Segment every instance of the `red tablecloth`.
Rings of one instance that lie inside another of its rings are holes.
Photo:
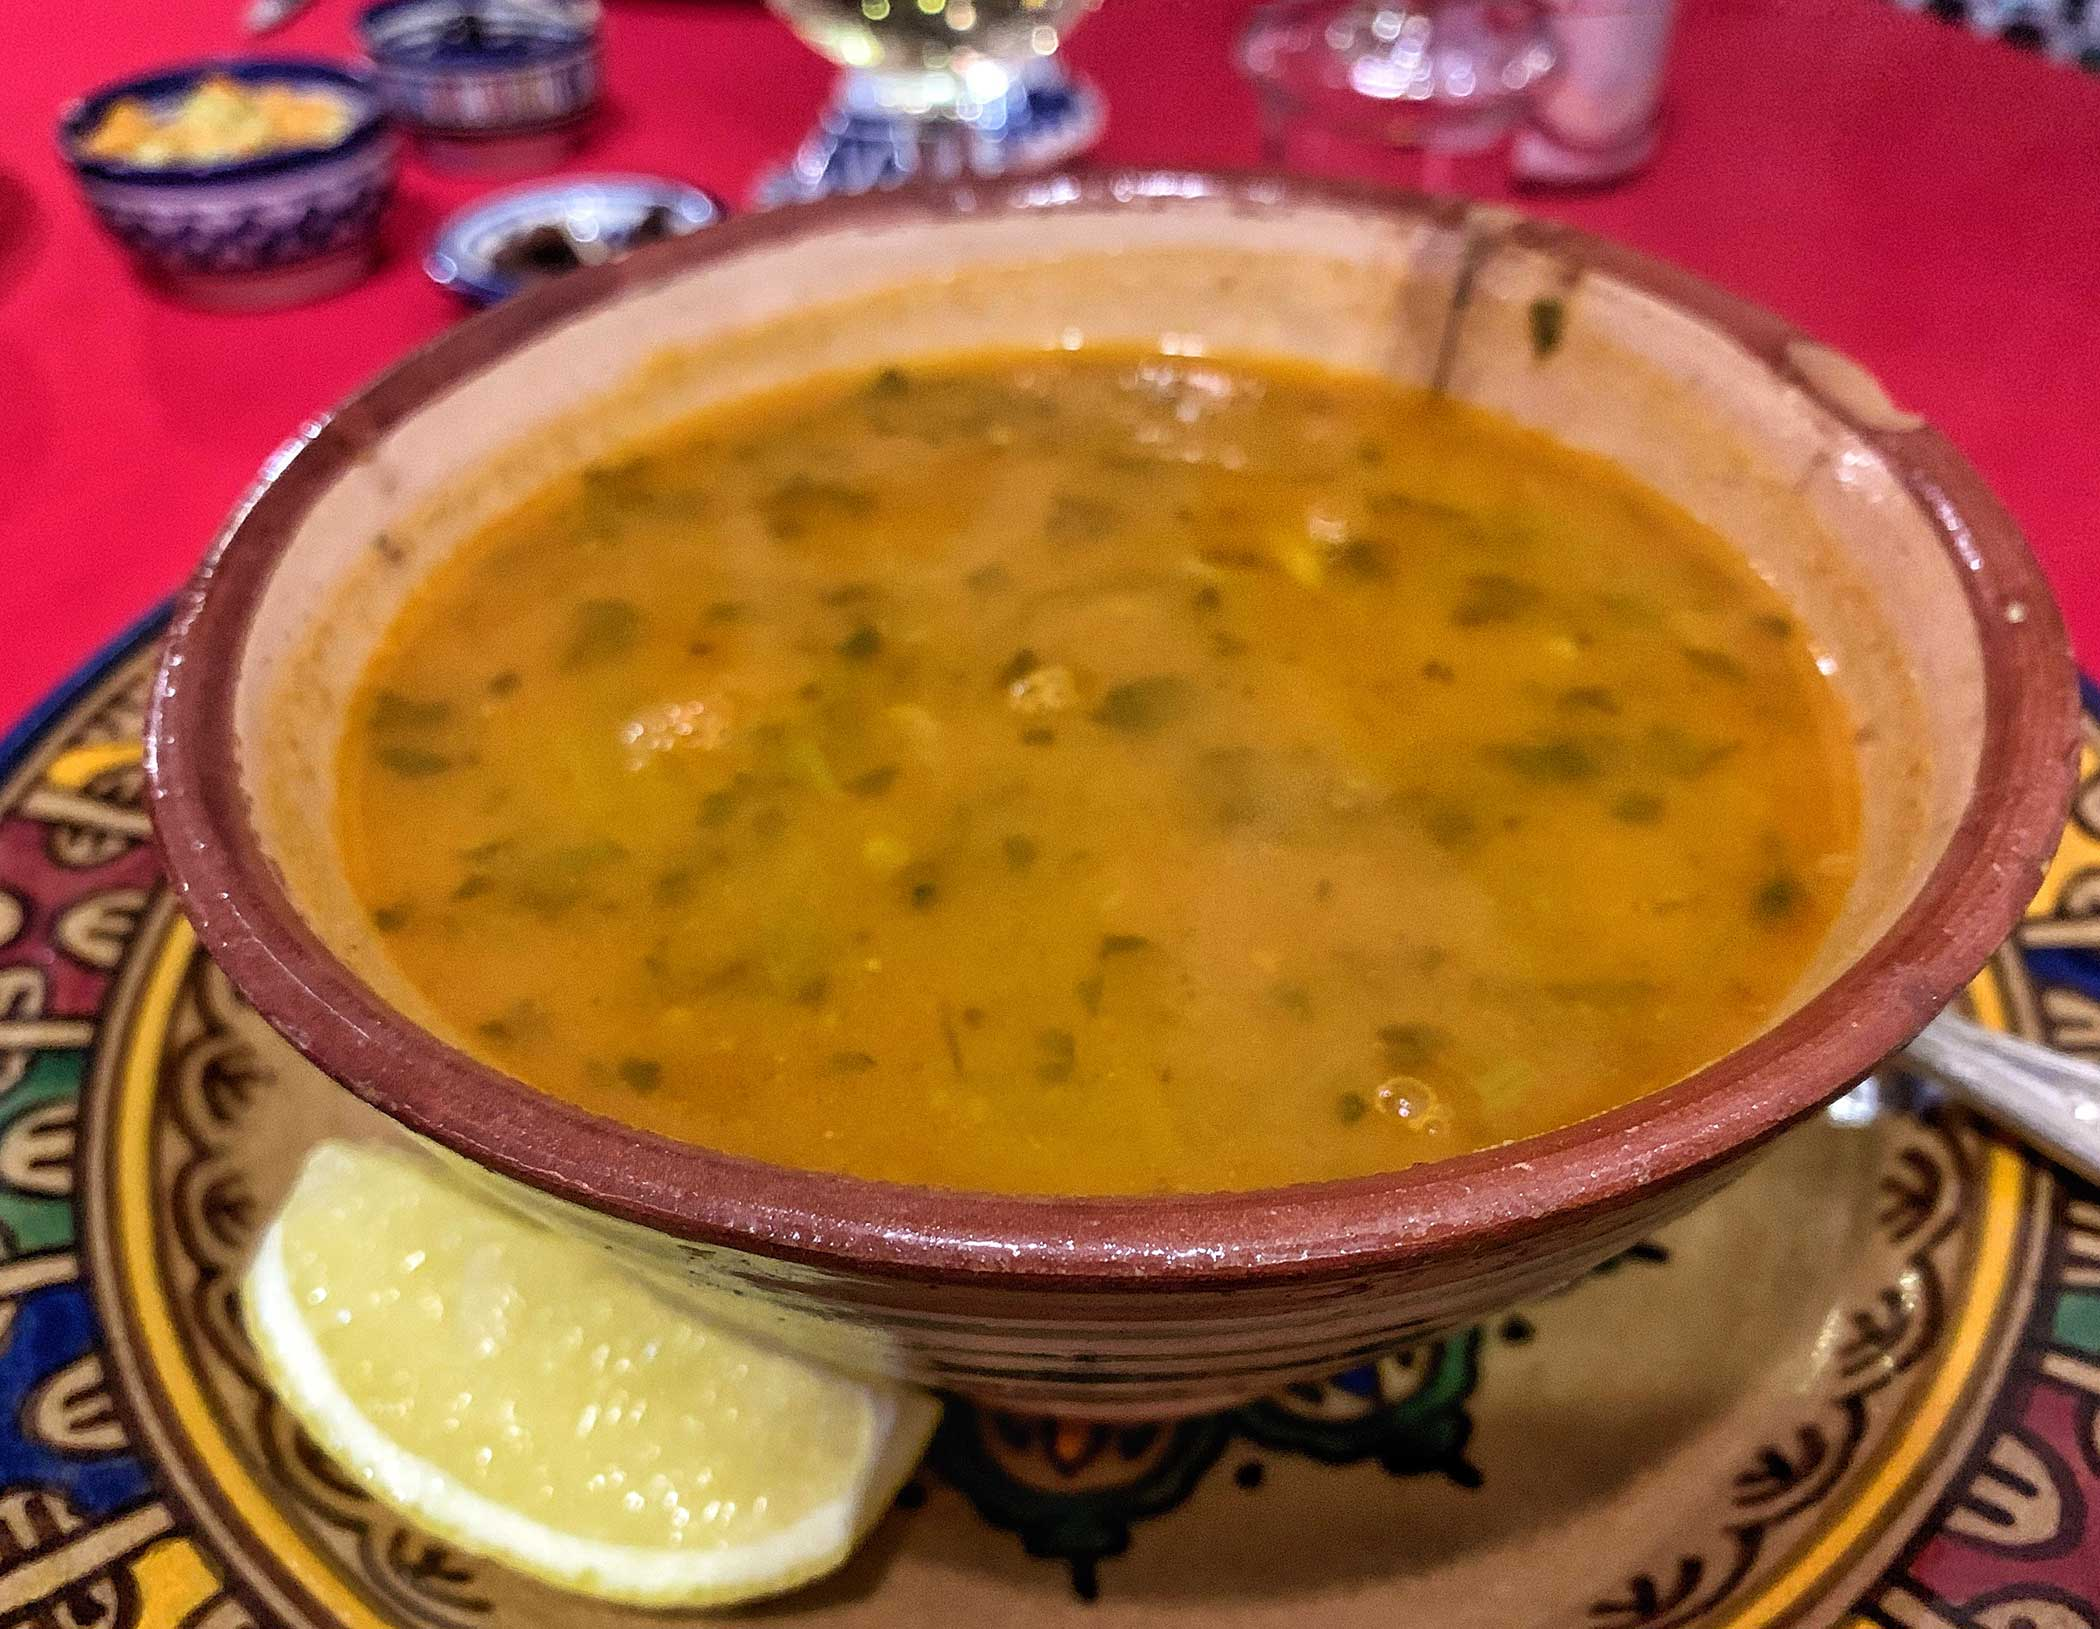
[[[2100,408],[2100,81],[1870,0],[1687,0],[1671,84],[1672,128],[1654,169],[1617,191],[1524,202],[1680,262],[1774,308],[1861,360],[1962,445],[2011,506],[2052,574],[2087,662],[2100,662]],[[142,289],[88,218],[51,146],[52,115],[70,94],[128,70],[187,56],[242,49],[241,0],[74,0],[42,8],[11,0],[0,39],[0,601],[0,723],[16,715],[96,645],[178,584],[261,459],[300,422],[459,314],[416,268],[437,219],[490,183],[463,183],[411,162],[390,222],[391,262],[371,282],[322,305],[257,317],[204,316]],[[691,179],[740,204],[756,171],[792,143],[821,99],[827,70],[756,6],[700,0],[612,0],[606,27],[614,113],[573,168],[639,168]],[[1110,0],[1072,48],[1112,105],[1101,160],[1245,164],[1257,158],[1252,103],[1227,66],[1241,0]],[[270,48],[347,54],[353,0],[317,0]]]

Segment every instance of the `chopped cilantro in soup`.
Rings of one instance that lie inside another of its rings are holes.
[[[1085,352],[988,356],[823,380],[714,410],[656,441],[559,479],[464,546],[410,604],[370,665],[341,751],[339,833],[355,889],[395,963],[470,1048],[551,1094],[641,1128],[775,1162],[973,1189],[1093,1193],[1233,1189],[1378,1172],[1558,1127],[1658,1088],[1755,1034],[1801,976],[1853,875],[1857,791],[1843,712],[1787,609],[1725,542],[1617,469],[1491,416],[1372,379],[1296,366]]]

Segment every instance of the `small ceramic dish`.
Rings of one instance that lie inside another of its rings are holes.
[[[203,62],[155,71],[99,88],[70,105],[58,121],[59,144],[96,216],[151,279],[188,302],[219,309],[261,309],[321,298],[361,279],[378,259],[378,223],[395,186],[397,147],[369,79],[339,65],[310,59],[257,57]],[[140,164],[91,155],[82,145],[114,105],[130,99],[157,111],[170,109],[214,75],[250,86],[283,86],[340,97],[351,113],[347,129],[327,145],[283,148],[223,162],[200,164]]]
[[[580,142],[583,125],[597,102],[602,74],[598,7],[573,0],[383,0],[360,14],[357,27],[388,111],[417,134],[428,156],[453,168],[477,170],[530,167],[557,161]]]
[[[1497,210],[1295,178],[1115,172],[880,194],[755,215],[546,283],[422,349],[272,461],[180,604],[152,700],[147,763],[155,828],[178,898],[225,975],[321,1071],[444,1150],[489,1192],[599,1242],[695,1311],[829,1358],[1020,1407],[1107,1418],[1199,1412],[1345,1367],[1567,1283],[1739,1176],[1768,1142],[1874,1068],[1970,982],[2018,919],[2062,833],[2078,741],[2073,669],[2048,589],[2010,519],[1952,448],[1845,358],[1691,276],[1585,235]],[[349,697],[403,601],[477,528],[562,469],[610,453],[711,405],[830,372],[994,346],[1052,346],[1083,338],[1368,368],[1494,410],[1627,470],[1733,542],[1794,608],[1852,719],[1861,793],[1860,872],[1790,1006],[1755,1038],[1662,1091],[1546,1135],[1380,1175],[1270,1190],[1117,1198],[966,1193],[777,1166],[638,1131],[563,1103],[448,1044],[352,893],[334,835],[335,771]]]
[[[646,176],[578,176],[511,189],[467,206],[444,221],[424,265],[432,280],[475,305],[494,303],[535,282],[607,260],[650,242],[688,234],[717,223],[725,213],[719,201],[702,189]]]

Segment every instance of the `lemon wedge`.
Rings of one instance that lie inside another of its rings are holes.
[[[275,1391],[316,1441],[381,1500],[459,1546],[564,1588],[647,1607],[724,1604],[788,1590],[836,1567],[887,1508],[926,1446],[938,1409],[929,1396],[840,1374],[679,1314],[586,1243],[518,1218],[451,1184],[431,1161],[361,1145],[325,1144],[313,1153],[245,1278],[244,1319]]]

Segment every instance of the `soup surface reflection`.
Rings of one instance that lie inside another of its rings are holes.
[[[1072,1194],[1234,1189],[1386,1171],[1563,1125],[1660,1087],[1754,1035],[1799,980],[1853,875],[1857,793],[1844,713],[1787,608],[1723,540],[1615,468],[1488,415],[1373,379],[1284,365],[1084,351],[990,355],[826,380],[716,410],[618,459],[567,474],[467,543],[414,598],[372,661],[341,750],[338,831],[353,884],[399,968],[470,1049],[553,1095],[635,1126],[768,1161],[961,1188]]]

